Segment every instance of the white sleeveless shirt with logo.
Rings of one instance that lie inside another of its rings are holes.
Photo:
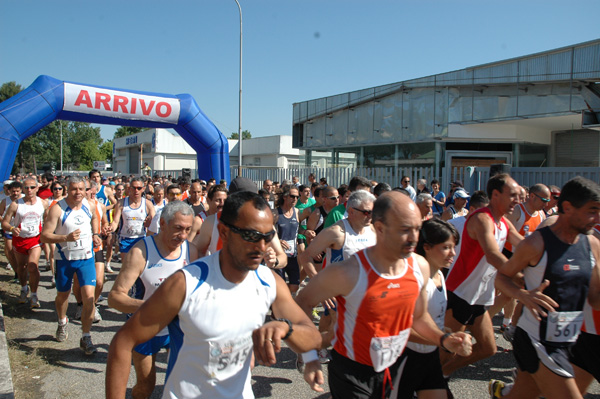
[[[143,300],[147,300],[170,275],[189,264],[189,245],[188,241],[184,241],[180,248],[181,252],[177,259],[166,259],[162,256],[157,247],[155,241],[155,236],[150,236],[143,239],[146,250],[146,263],[144,269],[129,292],[129,295],[133,298]],[[166,327],[157,334],[157,336],[168,335],[168,329]]]
[[[137,208],[131,208],[129,201],[129,197],[125,197],[123,204],[122,217],[123,225],[119,233],[121,238],[138,238],[146,235],[146,230],[144,226],[144,221],[148,214],[146,207],[146,199],[142,198],[140,206]]]
[[[18,207],[14,219],[14,223],[21,231],[19,235],[22,238],[29,238],[38,236],[41,232],[43,221],[43,215],[45,210],[43,204],[42,199],[38,197],[35,197],[36,201],[33,205],[27,205],[22,197],[17,201]]]
[[[196,261],[182,269],[186,282],[185,298],[177,317],[169,326],[171,347],[163,398],[203,397],[210,398],[254,398],[251,385],[250,366],[253,346],[252,331],[263,325],[265,316],[276,297],[276,282],[272,271],[262,264],[256,271],[250,271],[242,282],[235,284],[225,279],[220,269],[219,252]]]
[[[89,203],[87,199],[83,199],[80,209],[74,210],[70,208],[65,199],[62,199],[55,205],[61,207],[61,214],[59,218],[55,234],[62,235],[67,235],[78,229],[81,231],[80,238],[76,241],[65,242],[56,244],[55,259],[60,260],[83,260],[90,259],[93,255],[92,226],[91,228],[92,213]]]

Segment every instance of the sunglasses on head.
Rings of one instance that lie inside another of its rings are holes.
[[[262,233],[255,230],[242,229],[222,221],[219,222],[222,223],[235,233],[240,235],[243,240],[249,242],[254,243],[259,242],[262,238],[267,243],[271,242],[275,235],[275,231],[273,230],[268,233]]]
[[[372,212],[372,210],[365,210],[353,207],[352,209],[356,210],[356,211],[360,212],[365,216],[371,216]]]

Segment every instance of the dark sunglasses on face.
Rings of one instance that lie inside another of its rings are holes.
[[[404,180],[403,183],[410,183],[410,180]]]
[[[61,190],[62,192],[63,188],[61,187],[56,187],[51,190]]]
[[[144,188],[143,186],[132,186],[130,187],[136,190],[136,191],[141,190],[145,189]]]
[[[300,197],[297,195],[291,195],[290,193],[289,197],[293,199],[297,199]]]
[[[275,235],[275,231],[273,230],[268,233],[263,233],[253,230],[241,229],[237,227],[221,221],[220,223],[222,223],[235,233],[240,235],[243,240],[249,242],[254,243],[259,242],[262,238],[267,243],[271,242]]]
[[[340,197],[338,196],[333,196],[331,197],[327,197],[328,199],[332,200],[336,200]]]
[[[550,201],[549,197],[548,199],[544,198],[539,195],[535,193],[532,193],[542,201],[545,203],[551,202]]]
[[[38,187],[36,186],[23,186],[24,189],[27,189],[32,190]]]
[[[372,212],[372,210],[365,210],[353,207],[352,209],[356,210],[356,211],[360,212],[365,216],[371,216]]]

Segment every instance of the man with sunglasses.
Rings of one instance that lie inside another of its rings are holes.
[[[221,212],[217,207],[217,212],[206,217],[199,230],[192,242],[199,251],[199,256],[205,256],[215,253],[222,248],[222,241],[220,237],[218,228]],[[287,257],[278,239],[271,241],[265,255],[264,264],[271,268],[284,268],[287,264]],[[248,179],[243,177],[238,177],[232,180],[229,189],[229,195],[238,192],[249,191],[255,193],[258,191],[255,183]],[[218,193],[219,189],[213,189],[211,186],[210,190],[214,190],[214,194]],[[212,197],[217,199],[217,196]]]
[[[346,204],[340,201],[340,204],[333,209],[328,215],[324,223],[324,228],[327,228],[336,223],[337,221],[342,219],[347,216],[346,209]],[[348,186],[348,190],[351,194],[356,191],[361,190],[371,191],[371,182],[364,177],[360,176],[354,176],[350,181]]]
[[[546,218],[545,214],[543,210],[551,200],[551,193],[548,187],[540,183],[532,186],[529,190],[530,195],[526,201],[518,204],[515,208],[513,212],[506,215],[507,219],[511,221],[520,234],[524,237],[526,237],[533,233]],[[513,247],[511,243],[506,243],[505,248],[505,254],[509,259],[512,254]]]
[[[319,273],[316,264],[322,253],[326,252],[326,258],[324,262],[324,267],[347,259],[360,250],[376,244],[376,236],[374,228],[370,221],[374,202],[376,198],[370,193],[361,189],[353,193],[348,200],[347,204],[348,210],[348,217],[337,222],[332,226],[319,233],[303,253],[299,255],[299,263],[311,279]],[[328,333],[323,338],[322,348],[319,352],[319,357],[322,363],[326,363],[328,359],[327,349],[333,337],[333,323],[335,323],[335,317],[331,317],[333,311],[337,311],[335,299],[324,302],[325,311],[320,320],[319,329],[321,333]]]
[[[131,361],[131,352],[135,345],[147,341],[168,325],[172,339],[168,370],[164,388],[165,397],[205,397],[210,398],[237,397],[253,397],[250,374],[252,351],[258,364],[273,365],[276,361],[275,354],[281,350],[283,340],[295,352],[305,352],[320,346],[320,335],[310,320],[295,303],[283,280],[261,263],[270,241],[274,240],[273,217],[267,203],[255,192],[242,191],[229,196],[224,206],[218,228],[223,244],[222,250],[191,264],[170,276],[116,334],[111,344],[108,359],[106,385],[107,398],[120,398],[125,396]],[[278,319],[263,323],[270,307]],[[170,324],[176,318],[177,324]]]
[[[125,263],[129,251],[137,241],[146,236],[146,230],[155,214],[154,208],[151,202],[142,195],[145,185],[140,177],[135,177],[130,181],[129,196],[118,201],[115,207],[114,219],[110,226],[110,230],[115,231],[122,220],[122,224],[119,235],[119,245],[123,260]]]
[[[176,200],[172,200],[160,212],[160,230],[158,234],[147,237],[135,244],[115,281],[108,298],[108,303],[110,307],[130,315],[139,309],[142,305],[170,275],[179,270],[198,258],[197,249],[186,240],[191,230],[194,217],[193,211],[186,203]],[[168,329],[165,328],[152,338],[134,348],[132,357],[136,376],[136,384],[132,390],[132,398],[150,398],[155,386],[156,376],[155,362],[157,353],[163,348],[168,348],[170,341]],[[178,191],[180,186],[175,185]]]
[[[561,193],[561,189],[558,187],[554,185],[550,185],[549,188],[551,192],[551,195],[550,200],[546,205],[545,209],[544,210],[546,214],[547,217],[558,214],[558,209],[557,204]]]
[[[417,194],[415,190],[410,184],[411,181],[409,176],[402,176],[401,182],[402,188],[404,188],[409,194],[410,198],[414,201],[416,200],[416,196]]]
[[[30,304],[32,308],[41,308],[37,295],[40,278],[39,265],[39,260],[41,253],[41,245],[40,236],[42,229],[43,217],[48,205],[47,201],[37,197],[38,186],[35,177],[29,177],[24,180],[23,187],[24,197],[10,204],[2,221],[2,229],[13,236],[13,247],[21,288],[19,303],[27,303],[28,289],[27,284],[28,280],[31,293]],[[11,221],[14,216],[14,226],[11,226]]]

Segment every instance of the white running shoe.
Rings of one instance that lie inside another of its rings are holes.
[[[97,323],[103,320],[100,313],[98,307],[94,307],[94,316],[93,323]]]

